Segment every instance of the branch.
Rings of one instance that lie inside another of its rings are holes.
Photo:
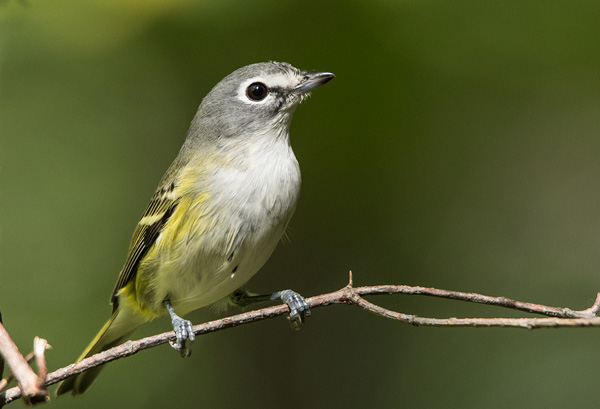
[[[534,329],[539,328],[584,327],[600,327],[600,317],[595,316],[600,309],[600,292],[591,307],[580,311],[564,308],[547,306],[513,300],[505,297],[494,297],[473,293],[467,293],[423,287],[416,287],[400,285],[388,285],[353,287],[351,272],[349,285],[334,292],[313,297],[306,300],[311,308],[321,307],[336,304],[354,305],[383,317],[415,325],[454,327],[458,326],[481,327],[508,327]],[[396,312],[382,307],[365,300],[363,296],[381,294],[423,295],[503,307],[518,310],[524,312],[544,315],[549,318],[430,318]],[[128,341],[122,344],[57,370],[47,375],[45,385],[50,385],[99,365],[135,354],[139,351],[160,345],[175,339],[174,331],[170,331],[134,341]],[[248,312],[193,326],[194,334],[200,335],[225,329],[286,314],[290,311],[287,305],[278,305]],[[21,397],[21,391],[17,386],[0,395],[0,406]]]
[[[36,375],[28,364],[27,360],[22,356],[3,325],[0,322],[0,352],[4,358],[16,380],[19,386],[10,390],[17,390],[19,394],[23,396],[26,404],[35,404],[49,400],[45,379],[47,372],[45,369],[45,359],[38,359],[38,363],[43,362],[43,367],[40,371],[40,376]],[[45,349],[45,341],[39,341],[36,337],[36,346],[33,348],[39,351],[40,345]],[[36,358],[40,353],[36,352]],[[2,401],[0,401],[0,406],[2,406]]]
[[[14,374],[10,373],[7,377],[1,380],[0,381],[0,391],[4,389],[14,378]],[[33,360],[35,358],[34,353],[33,351],[32,351],[24,357],[24,358],[29,365]],[[35,343],[35,338],[34,341]]]

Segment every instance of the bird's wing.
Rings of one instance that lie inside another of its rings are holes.
[[[153,196],[143,216],[136,226],[131,242],[125,264],[120,274],[111,298],[111,302],[115,311],[118,306],[118,295],[119,291],[135,278],[139,264],[149,250],[154,244],[158,236],[178,205],[180,198],[176,193],[176,178],[165,178]]]

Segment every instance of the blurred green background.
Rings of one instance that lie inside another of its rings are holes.
[[[158,181],[178,151],[199,102],[215,83],[239,66],[266,60],[287,61],[300,68],[333,71],[337,76],[297,110],[291,132],[293,145],[303,171],[303,194],[291,226],[291,242],[282,244],[248,288],[260,292],[292,288],[309,297],[345,286],[348,270],[354,271],[355,285],[408,284],[477,292],[578,309],[589,307],[600,288],[600,23],[600,3],[587,1],[277,1],[273,0],[151,1],[3,0],[0,6],[0,305],[5,324],[23,352],[30,351],[34,335],[47,338],[54,348],[46,354],[51,370],[73,361],[111,313],[108,302],[134,227]],[[600,357],[598,329],[536,330],[413,327],[375,317],[357,308],[334,306],[317,310],[299,333],[291,331],[283,317],[200,337],[190,360],[183,360],[166,345],[109,365],[92,389],[82,397],[54,399],[53,406],[63,408],[232,407],[532,408],[597,407]],[[432,316],[517,316],[512,311],[415,297],[391,296],[370,299],[404,312]],[[164,318],[135,331],[136,338],[170,329],[170,322]],[[196,324],[220,316],[207,308],[189,316]]]

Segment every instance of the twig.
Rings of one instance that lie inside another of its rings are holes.
[[[465,301],[475,303],[498,306],[526,312],[561,318],[588,318],[596,316],[600,308],[600,293],[598,293],[595,302],[590,308],[578,311],[567,308],[555,307],[513,300],[505,297],[496,297],[473,293],[468,293],[424,287],[415,287],[399,285],[382,285],[378,286],[373,286],[359,287],[352,290],[358,295],[392,294],[423,295]]]
[[[5,378],[1,380],[0,381],[0,391],[3,390],[14,377],[13,373],[9,373],[9,375]],[[24,358],[28,364],[32,364],[31,363],[34,359],[35,358],[34,351],[30,351]]]
[[[38,383],[39,387],[44,387],[46,383],[46,379],[48,372],[45,357],[45,350],[51,348],[46,339],[41,338],[36,336],[34,339],[34,344],[33,353],[35,357],[38,370]]]
[[[38,380],[38,376],[33,371],[23,356],[19,353],[18,349],[10,337],[4,326],[0,323],[0,352],[3,356],[11,371],[16,379],[19,386],[11,389],[17,389],[23,397],[27,404],[34,404],[47,401],[49,399],[47,391],[45,387],[45,382]],[[3,403],[0,400],[0,407]]]
[[[445,319],[427,318],[395,312],[376,305],[369,302],[361,297],[357,297],[356,302],[358,306],[383,317],[393,319],[414,325],[457,327],[455,326],[468,327],[510,327],[531,329],[540,328],[577,327],[600,326],[600,317],[580,318],[560,318],[556,317],[548,318],[451,318]]]
[[[4,370],[4,359],[1,353],[0,356],[0,378],[2,378]],[[8,380],[3,386],[4,379],[0,379],[0,392],[5,387],[8,382]],[[0,313],[0,324],[3,324],[1,312]]]
[[[534,329],[539,328],[582,327],[600,327],[600,317],[595,317],[600,309],[600,293],[590,308],[578,311],[567,308],[553,307],[513,300],[505,297],[494,297],[473,293],[467,293],[423,287],[415,287],[400,285],[389,285],[353,287],[351,272],[349,284],[337,291],[313,297],[306,300],[311,308],[321,307],[336,304],[355,305],[380,316],[415,325],[442,326],[449,327],[459,326],[482,327],[508,327]],[[364,295],[392,294],[423,295],[503,307],[530,313],[535,313],[548,316],[550,318],[429,318],[392,311],[374,304],[364,299]],[[125,343],[57,370],[47,375],[45,385],[50,385],[91,368],[114,360],[132,355],[140,351],[166,343],[175,338],[173,330],[164,333]],[[287,305],[278,305],[248,312],[193,326],[195,334],[200,335],[289,313]],[[14,387],[0,394],[0,406],[13,401],[21,396],[20,388]]]

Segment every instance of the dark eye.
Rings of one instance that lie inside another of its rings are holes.
[[[247,93],[248,98],[255,101],[259,101],[263,99],[267,96],[268,92],[268,90],[265,84],[258,82],[251,84],[247,89],[246,95]]]

